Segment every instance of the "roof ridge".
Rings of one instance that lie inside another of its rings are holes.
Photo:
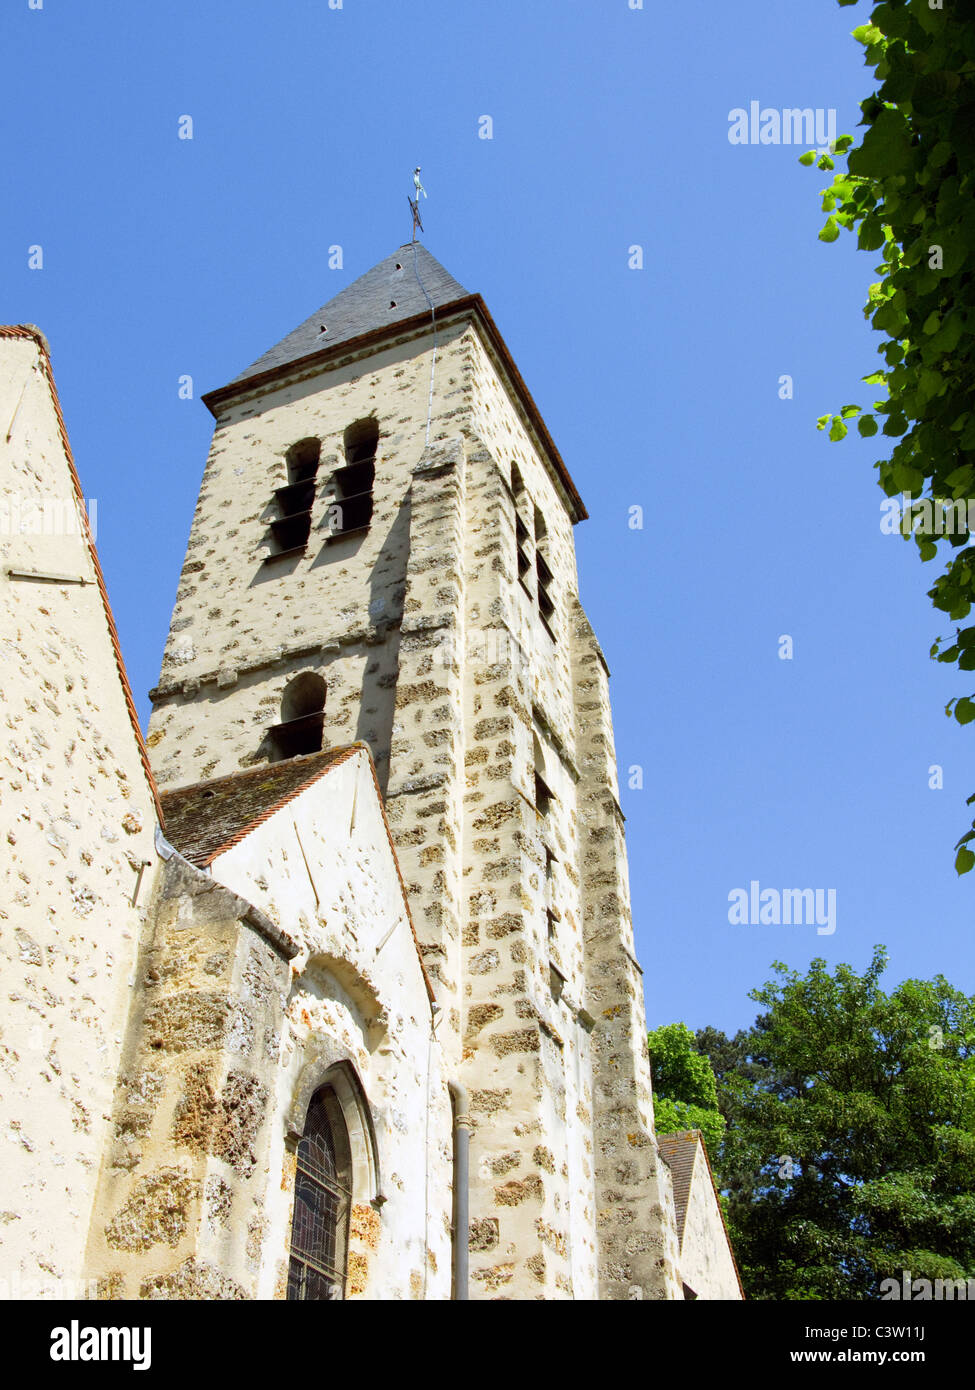
[[[355,752],[365,745],[353,744],[341,749],[336,756],[327,760],[309,776],[239,829],[224,842],[208,854],[202,861],[202,867],[209,867],[214,859],[239,843],[274,814],[327,773],[344,762]],[[204,786],[208,784],[202,783],[194,786]]]
[[[269,369],[290,365],[321,349],[337,346],[376,329],[392,328],[420,313],[429,313],[467,296],[468,292],[420,242],[405,243],[363,272],[329,299],[227,384],[236,386]]]
[[[360,740],[333,751],[337,755],[330,758],[312,773],[236,831],[198,863],[199,868],[210,867],[217,858],[241,842],[250,834],[327,773],[341,765],[358,752],[365,752],[402,897],[403,905],[429,1002],[433,1007],[437,1003],[431,980],[426,967],[411,910],[408,891],[403,876],[393,836],[370,747]],[[170,795],[182,795],[223,782],[238,781],[254,773],[267,772],[269,767],[282,766],[281,764],[264,764],[259,767],[174,789]],[[295,764],[292,758],[284,766]],[[313,754],[308,757],[320,757],[322,754]]]
[[[163,799],[191,792],[204,787],[216,787],[225,783],[268,774],[272,770],[283,765],[285,761],[291,767],[304,759],[323,758],[327,753],[332,761],[347,753],[351,749],[362,745],[357,743],[341,745],[288,759],[278,763],[263,763],[254,767],[241,769],[235,772],[224,774],[219,777],[201,779],[195,782],[164,788],[161,793]],[[319,774],[310,772],[309,777],[303,785]],[[326,763],[321,770],[325,769]]]
[[[47,383],[76,501],[82,531],[92,563],[125,705],[135,737],[139,757],[160,825],[165,830],[165,824],[160,795],[152,769],[127,673],[106,584],[89,522],[83,490],[71,448],[56,385],[46,336],[33,324],[0,325],[0,337],[28,339],[34,341],[38,349],[43,374]]]

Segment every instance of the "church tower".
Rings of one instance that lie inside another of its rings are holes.
[[[203,397],[216,422],[186,555],[147,740],[161,791],[361,741],[371,750],[424,960],[439,1004],[437,1038],[448,1070],[467,1090],[470,1115],[470,1289],[472,1298],[681,1298],[670,1179],[655,1142],[640,967],[635,958],[605,659],[579,601],[572,527],[587,516],[580,496],[482,298],[465,290],[422,246],[410,242],[362,276],[231,382]]]

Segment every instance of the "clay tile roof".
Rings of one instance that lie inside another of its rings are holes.
[[[416,244],[416,269],[414,265],[414,246],[409,242],[372,268],[335,296],[233,380],[237,382],[299,360],[311,354],[383,328],[388,328],[430,311],[430,301],[438,309],[468,297],[468,293],[422,245]]]
[[[678,1232],[678,1238],[682,1241],[686,1217],[691,1180],[700,1136],[699,1130],[692,1130],[657,1136],[658,1150],[672,1172]]]
[[[362,745],[350,745],[307,755],[163,792],[161,798],[166,819],[166,836],[182,856],[199,867],[204,867],[319,777],[353,754]]]
[[[183,857],[203,869],[316,780],[358,752],[365,753],[380,810],[427,996],[433,1006],[437,1001],[416,932],[390,826],[369,747],[361,741],[356,743],[298,757],[161,793],[169,841]]]

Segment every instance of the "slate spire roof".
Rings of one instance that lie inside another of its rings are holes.
[[[385,332],[412,321],[415,327],[430,316],[432,303],[439,319],[443,310],[466,311],[477,317],[549,459],[565,492],[568,509],[573,522],[585,519],[589,514],[500,332],[480,294],[468,292],[421,244],[411,242],[403,245],[339,293],[225,386],[204,393],[200,399],[218,419],[220,406],[243,390],[256,389],[286,373],[296,364],[327,360],[334,350],[354,342],[361,346],[383,340]]]
[[[430,311],[430,301],[438,310],[452,303],[469,297],[468,293],[422,245],[406,243],[335,296],[233,380],[231,385],[382,328],[391,326]]]

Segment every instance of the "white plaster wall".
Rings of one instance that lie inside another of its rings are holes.
[[[431,1012],[367,754],[360,750],[331,770],[214,862],[213,876],[305,940],[306,948],[292,965],[293,981],[279,1061],[276,1105],[278,1116],[269,1165],[268,1210],[271,1231],[262,1276],[262,1294],[273,1296],[290,1230],[290,1192],[283,1185],[286,1119],[304,1062],[316,1037],[329,1043],[329,1059],[348,1058],[360,1078],[376,1127],[384,1202],[376,1228],[353,1247],[367,1265],[362,1271],[366,1298],[450,1297],[450,1106],[437,1043],[431,1037]],[[369,1203],[376,1193],[355,1192],[355,1204]]]
[[[0,534],[0,713],[3,735],[0,751],[0,995],[3,1001],[0,1072],[0,1295],[34,1298],[48,1292],[78,1297],[91,1203],[104,1147],[139,938],[155,872],[154,808],[127,710],[90,556],[78,527],[73,534],[33,534],[31,528],[10,532],[9,518],[34,516],[23,503],[51,501],[58,516],[69,516],[73,486],[38,345],[33,339],[0,337],[0,498],[4,527]],[[34,582],[8,577],[10,567],[86,579],[85,585]],[[151,861],[142,879],[139,907],[131,905],[140,862]]]
[[[699,1143],[692,1173],[685,1224],[681,1244],[680,1266],[682,1278],[701,1299],[741,1300],[742,1296],[719,1207],[714,1192],[706,1161]]]

